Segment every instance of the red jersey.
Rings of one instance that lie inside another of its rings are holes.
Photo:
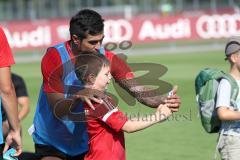
[[[84,104],[84,106],[86,110],[88,114],[93,115],[94,115],[94,118],[91,118],[87,120],[87,129],[89,137],[89,151],[86,155],[84,159],[85,160],[126,160],[125,147],[124,134],[122,130],[121,129],[126,122],[127,121],[127,117],[120,111],[116,108],[110,109],[101,104],[95,105],[95,110],[90,109],[88,105]],[[93,114],[89,113],[88,112],[93,112]]]
[[[10,47],[5,34],[2,28],[0,26],[0,67],[6,67],[10,66],[15,63],[14,60]]]
[[[43,83],[44,91],[48,93],[55,92],[63,93],[63,80],[62,82],[63,71],[61,59],[57,49],[53,48],[49,48],[44,56],[42,60],[41,67],[43,78]],[[105,55],[110,62],[111,66],[110,65],[110,70],[112,75],[115,80],[125,78],[130,79],[134,77],[133,73],[131,71],[130,67],[122,60],[117,56],[111,52],[106,50],[105,51]],[[65,42],[66,47],[69,55],[71,59],[74,59],[74,56],[70,48],[69,41]]]

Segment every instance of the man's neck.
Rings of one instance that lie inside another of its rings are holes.
[[[75,56],[79,55],[80,51],[78,51],[77,46],[72,42],[74,41],[70,40],[69,43],[70,48],[73,55]]]

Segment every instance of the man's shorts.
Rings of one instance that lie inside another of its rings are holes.
[[[41,158],[51,156],[60,158],[64,160],[84,160],[84,157],[86,153],[81,154],[76,156],[71,156],[66,154],[51,146],[38,144],[35,144],[35,152],[37,156]]]

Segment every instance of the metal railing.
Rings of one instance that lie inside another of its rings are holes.
[[[21,20],[26,19],[30,20],[50,18],[54,18],[59,17],[59,18],[70,17],[74,14],[81,9],[86,8],[93,8],[100,12],[104,16],[121,16],[130,17],[135,15],[142,14],[157,13],[158,15],[173,14],[190,10],[194,10],[207,9],[211,10],[212,12],[216,12],[219,7],[231,8],[235,8],[240,5],[240,0],[123,0],[119,1],[115,0],[0,0],[0,21],[13,20]]]

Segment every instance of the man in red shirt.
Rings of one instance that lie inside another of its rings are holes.
[[[90,107],[94,108],[90,100],[100,103],[103,101],[97,98],[94,94],[87,96],[70,92],[71,86],[75,86],[75,83],[79,83],[76,77],[73,73],[74,69],[71,65],[75,64],[75,57],[82,54],[80,52],[89,51],[95,54],[102,54],[106,56],[111,63],[110,68],[112,76],[118,84],[132,95],[139,101],[144,104],[151,107],[157,107],[162,103],[167,103],[169,108],[173,111],[178,111],[180,104],[180,99],[177,95],[175,90],[173,95],[169,97],[165,97],[161,95],[157,95],[154,97],[147,97],[139,96],[139,93],[150,90],[140,85],[134,80],[134,76],[127,64],[111,52],[103,49],[101,45],[104,38],[104,25],[102,17],[96,11],[85,9],[77,13],[70,21],[70,33],[71,39],[65,42],[49,48],[48,49],[42,60],[41,67],[43,79],[43,85],[41,89],[34,120],[34,124],[32,128],[33,137],[35,144],[36,152],[45,160],[52,160],[53,158],[57,160],[66,159],[81,159],[87,151],[87,137],[85,140],[84,138],[86,134],[84,128],[80,129],[85,124],[76,123],[72,121],[67,121],[60,118],[66,117],[66,114],[71,113],[71,109],[72,101],[68,101],[70,96],[75,99],[80,98],[86,102]],[[80,130],[76,133],[76,128]],[[84,136],[79,136],[80,133]],[[65,102],[62,105],[61,102]]]
[[[15,156],[18,156],[22,151],[19,120],[18,117],[18,113],[16,96],[14,88],[12,82],[11,77],[11,73],[10,69],[12,64],[14,64],[14,60],[7,40],[2,28],[0,26],[0,102],[2,99],[2,103],[7,114],[9,121],[10,126],[10,130],[6,139],[4,150],[4,152],[7,151],[10,146],[16,149],[17,152],[16,152]],[[2,153],[4,144],[2,136],[2,131],[0,134],[0,141],[1,147],[0,154]],[[2,125],[0,125],[1,131],[2,129]]]

